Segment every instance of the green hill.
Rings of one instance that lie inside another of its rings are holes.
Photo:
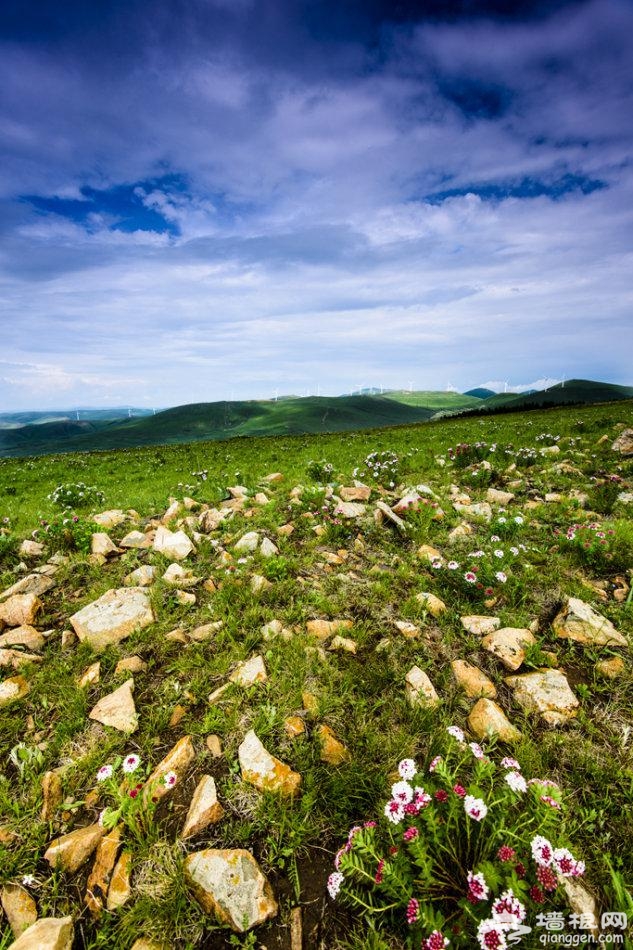
[[[463,395],[474,397],[478,399],[485,399],[496,395],[495,391],[482,387],[478,387],[468,391]]]
[[[493,396],[479,404],[483,410],[506,409],[511,411],[534,408],[544,408],[562,405],[570,405],[593,404],[633,398],[633,388],[619,385],[588,380],[573,379],[541,391],[519,394],[504,393]]]
[[[481,400],[470,395],[449,391],[416,391],[398,390],[385,393],[385,397],[403,404],[436,411],[443,410],[453,410],[465,408],[474,408],[481,405]]]

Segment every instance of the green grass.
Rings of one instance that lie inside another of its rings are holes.
[[[387,777],[405,755],[423,758],[438,732],[451,722],[465,726],[472,703],[455,687],[449,661],[465,658],[485,671],[497,686],[500,704],[525,736],[516,751],[526,776],[545,775],[561,783],[567,796],[566,828],[579,855],[588,862],[588,881],[606,909],[631,882],[630,830],[624,818],[633,806],[633,766],[630,737],[633,690],[629,651],[585,647],[555,638],[550,623],[565,595],[590,602],[625,635],[633,634],[633,604],[613,596],[631,570],[631,507],[617,501],[601,514],[580,508],[574,490],[596,498],[596,486],[608,475],[618,475],[622,491],[632,491],[633,462],[612,454],[610,444],[623,426],[633,426],[633,404],[622,403],[484,418],[452,418],[429,423],[338,434],[290,435],[0,460],[0,591],[18,579],[18,544],[58,511],[47,497],[61,483],[83,481],[105,493],[102,508],[136,509],[142,527],[165,512],[171,495],[217,506],[235,483],[267,494],[271,503],[237,515],[197,545],[198,553],[184,562],[199,578],[215,580],[215,593],[198,584],[194,607],[179,606],[172,589],[160,579],[150,589],[157,622],[102,653],[100,683],[80,690],[75,681],[97,657],[85,644],[61,650],[61,636],[74,612],[123,580],[139,564],[153,564],[161,576],[169,562],[153,552],[128,552],[100,567],[76,551],[58,571],[56,588],[45,594],[37,629],[52,630],[40,663],[23,670],[32,690],[22,702],[0,710],[0,825],[18,836],[0,847],[0,885],[33,874],[39,913],[72,913],[81,926],[82,946],[127,950],[141,933],[180,948],[228,946],[227,938],[188,896],[181,872],[185,854],[206,847],[245,847],[254,852],[280,898],[280,920],[258,930],[256,944],[286,949],[288,910],[299,902],[303,909],[305,934],[318,925],[324,885],[334,854],[352,824],[379,815],[389,786]],[[192,735],[197,759],[171,800],[158,808],[155,827],[145,843],[125,841],[133,856],[133,897],[122,909],[93,923],[82,906],[87,872],[52,876],[41,855],[54,835],[95,820],[103,803],[84,805],[100,764],[132,750],[154,766],[182,735]],[[488,482],[516,493],[509,510],[525,519],[501,545],[523,543],[526,548],[494,607],[488,608],[416,555],[420,544],[430,544],[460,562],[507,527],[478,521],[471,536],[450,544],[449,533],[462,520],[451,504],[451,484],[482,501],[487,488],[446,460],[449,446],[482,441],[495,445]],[[494,612],[507,627],[538,622],[537,645],[530,650],[523,672],[543,665],[552,650],[581,703],[577,720],[556,731],[518,708],[505,681],[506,671],[460,624],[461,614]],[[439,498],[443,519],[430,507],[408,514],[405,536],[373,521],[374,494],[363,519],[340,525],[329,522],[322,509],[326,497],[307,473],[313,459],[332,463],[334,486],[349,485],[368,453],[385,451],[399,455],[401,487],[428,484]],[[253,790],[240,779],[236,750],[249,728],[254,728],[268,749],[303,775],[302,795],[291,804]],[[95,703],[128,677],[114,674],[117,660],[137,653],[147,662],[146,670],[134,675],[139,730],[129,739],[86,718]],[[189,843],[179,843],[177,835],[197,781],[203,773],[214,775],[226,818]],[[405,947],[398,935],[374,935],[329,904],[322,932],[325,947]],[[347,617],[358,654],[324,651],[306,632],[307,620]],[[246,689],[234,685],[212,706],[207,698],[241,661],[259,652],[264,657],[269,681]],[[612,531],[608,548],[590,559],[563,538],[570,523],[596,520]],[[427,672],[443,702],[438,710],[411,709],[404,696],[404,676],[414,663]],[[280,547],[275,558],[234,558],[228,571],[218,558],[248,529],[267,535]],[[42,775],[61,768],[64,801],[50,826],[40,820]],[[351,762],[335,768],[322,762],[316,727],[327,723],[351,752]],[[211,640],[184,645],[165,636],[179,626],[187,630],[213,620],[223,624]],[[625,658],[625,672],[615,681],[597,674],[596,662],[619,654]],[[421,591],[433,591],[449,608],[439,619],[430,616],[415,597]],[[37,751],[20,774],[7,755],[20,741]],[[291,640],[262,638],[262,626],[276,618],[292,633]],[[285,734],[284,720],[293,714],[304,717],[307,733],[294,741]],[[396,631],[395,620],[411,620],[423,634],[411,641]],[[222,758],[213,760],[204,742],[211,732],[222,738]],[[273,586],[256,595],[249,588],[252,574],[268,576]],[[539,456],[547,433],[558,436],[559,454]],[[513,454],[520,448],[536,449],[535,464],[525,464]],[[131,520],[108,532],[116,542],[133,526]],[[316,713],[303,708],[305,691],[316,697]],[[278,536],[277,526],[291,522],[296,530],[288,537]],[[264,475],[281,471],[284,481],[267,485]],[[561,503],[541,502],[548,491],[563,495]],[[179,704],[186,712],[175,727],[169,722]],[[9,929],[4,920],[0,946],[10,945]],[[298,503],[293,503],[291,488],[305,486]],[[86,522],[94,512],[86,508],[77,513]],[[605,598],[590,584],[602,583]]]

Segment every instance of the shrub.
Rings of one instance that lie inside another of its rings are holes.
[[[334,472],[334,465],[324,460],[317,461],[313,460],[308,462],[306,469],[308,476],[316,482],[325,483],[329,481]]]
[[[485,442],[477,442],[473,443],[460,443],[454,448],[450,446],[447,452],[449,458],[454,464],[456,468],[464,469],[485,459],[496,451],[496,444],[490,445]]]
[[[402,460],[396,453],[388,451],[370,453],[363,461],[363,466],[355,468],[352,473],[354,477],[370,479],[385,487],[393,489],[400,481],[403,467]]]
[[[604,480],[596,483],[592,488],[589,494],[589,505],[592,510],[602,514],[611,514],[614,508],[621,490],[622,479],[616,475],[611,475]]]
[[[75,551],[86,554],[90,552],[92,534],[101,530],[99,526],[87,519],[83,519],[76,514],[70,514],[58,515],[49,521],[44,519],[40,521],[41,527],[37,533],[37,537],[47,545],[51,551]]]
[[[105,494],[94,486],[89,486],[82,482],[70,483],[63,484],[54,489],[47,497],[53,504],[66,510],[70,510],[89,507],[93,505],[100,505],[104,503],[105,498]]]

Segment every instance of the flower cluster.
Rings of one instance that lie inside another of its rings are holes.
[[[123,758],[117,757],[113,764],[104,764],[97,770],[96,779],[100,789],[112,802],[100,813],[99,822],[103,827],[113,828],[121,821],[139,840],[145,836],[161,794],[159,789],[171,789],[177,782],[177,774],[171,770],[161,774],[155,782],[148,782],[147,776],[150,769],[142,767],[140,756],[133,754],[129,754]],[[122,774],[117,778],[119,768]]]
[[[478,549],[468,554],[466,563],[453,559],[445,563],[442,559],[436,558],[431,561],[431,569],[442,577],[444,584],[465,593],[472,598],[494,596],[507,582],[512,573],[523,566],[519,556],[528,549],[523,544],[501,547],[499,535],[492,535],[490,541],[493,546],[491,550]]]
[[[382,485],[391,489],[395,488],[400,478],[402,465],[402,460],[396,453],[389,451],[372,452],[364,459],[363,468],[358,467],[353,470],[352,474],[354,478],[368,477]]]
[[[598,523],[593,522],[586,524],[574,524],[568,527],[566,532],[555,531],[555,535],[562,541],[562,545],[571,549],[582,563],[599,565],[604,561],[609,561],[611,554],[611,541],[614,537],[615,533],[613,529],[606,528]]]
[[[453,462],[456,467],[464,469],[485,459],[491,454],[495,453],[497,448],[496,444],[489,445],[487,442],[481,441],[473,443],[460,443],[453,447],[448,448],[447,453],[449,460]]]
[[[316,482],[323,483],[329,482],[335,470],[333,464],[325,460],[315,461],[317,460],[310,460],[307,465],[306,469],[308,476]]]
[[[47,497],[53,504],[66,510],[79,508],[102,504],[105,499],[105,494],[94,486],[89,486],[82,482],[70,483],[63,484],[55,488]]]

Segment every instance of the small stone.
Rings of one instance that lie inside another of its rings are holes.
[[[522,737],[520,731],[510,723],[500,706],[488,698],[482,698],[476,703],[471,712],[468,721],[471,730],[480,741],[492,737],[498,737],[502,742],[513,743],[517,741]]]
[[[633,429],[625,429],[613,443],[611,447],[612,451],[617,452],[622,455],[627,456],[633,455]]]
[[[222,746],[220,737],[214,734],[210,734],[206,739],[206,746],[213,758],[220,758],[222,755]]]
[[[377,524],[380,524],[385,518],[399,530],[402,534],[406,533],[407,528],[405,523],[384,501],[378,501],[376,504],[376,509],[374,513],[374,518]]]
[[[429,545],[421,545],[417,551],[417,557],[423,560],[431,562],[437,560],[441,561],[443,560],[441,552],[437,549]]]
[[[188,632],[189,639],[195,642],[205,642],[212,639],[217,632],[223,627],[223,621],[211,621],[209,623],[197,626]]]
[[[243,849],[229,850],[208,849],[188,855],[184,863],[185,878],[196,899],[206,913],[215,915],[221,925],[229,927],[237,933],[243,933],[278,915],[278,906],[269,883],[251,854]]]
[[[148,587],[154,582],[157,572],[155,567],[151,565],[143,565],[133,571],[124,578],[124,585],[132,587]]]
[[[482,639],[482,646],[491,653],[499,658],[508,669],[515,670],[519,668],[525,659],[526,653],[525,647],[536,644],[536,640],[532,633],[526,628],[503,628],[490,633]]]
[[[257,655],[246,661],[239,663],[237,667],[229,678],[230,682],[244,687],[248,687],[258,683],[264,683],[267,679],[267,673],[264,661],[262,655]]]
[[[279,554],[279,550],[275,544],[271,540],[266,537],[264,537],[261,543],[260,548],[260,553],[263,557],[268,558]]]
[[[44,546],[42,543],[29,539],[24,539],[21,544],[18,552],[21,557],[40,557],[44,552]]]
[[[29,625],[23,625],[11,629],[0,636],[0,648],[12,646],[22,646],[29,650],[40,651],[44,646],[46,641],[43,635]]]
[[[63,799],[62,784],[60,776],[56,771],[47,771],[42,778],[42,789],[43,803],[40,817],[43,822],[53,822],[57,810]]]
[[[44,855],[52,869],[59,867],[69,874],[74,874],[88,859],[96,849],[106,830],[98,824],[93,824],[86,827],[75,830],[52,841]]]
[[[147,664],[138,654],[119,660],[115,668],[115,676],[123,672],[138,673],[147,669]]]
[[[17,675],[0,682],[0,708],[6,706],[28,694],[30,688],[28,683],[23,676]]]
[[[394,625],[403,636],[408,639],[416,639],[420,634],[420,627],[409,621],[395,620]]]
[[[131,734],[138,729],[138,718],[133,699],[134,679],[130,678],[116,690],[102,698],[89,713],[89,718],[111,727],[127,734]]]
[[[466,522],[462,522],[450,531],[447,539],[450,544],[453,544],[459,541],[463,538],[472,535],[474,532],[473,526]]]
[[[127,519],[127,515],[120,509],[112,509],[92,516],[91,520],[95,523],[107,530],[114,528],[121,524]]]
[[[586,917],[588,922],[595,921],[598,917],[598,910],[596,901],[592,894],[586,888],[583,883],[576,878],[565,878],[559,875],[558,878],[559,885],[564,892],[570,908],[574,914]],[[597,925],[587,928],[597,936]]]
[[[340,488],[339,495],[343,502],[366,502],[369,500],[371,493],[371,486],[358,485],[360,486],[344,486]]]
[[[153,771],[145,783],[143,793],[144,797],[149,796],[156,800],[163,798],[171,789],[160,780],[168,773],[173,771],[176,775],[179,782],[195,758],[195,753],[191,737],[185,736],[179,740]]]
[[[166,640],[173,642],[177,642],[182,644],[187,645],[189,641],[185,633],[182,628],[178,627],[164,635]]]
[[[106,556],[98,553],[90,553],[87,557],[87,562],[93,566],[104,566],[106,563]]]
[[[284,721],[284,731],[289,738],[295,738],[303,734],[305,734],[306,730],[305,724],[302,718],[298,716],[289,716]]]
[[[293,524],[289,523],[285,524],[277,527],[276,532],[278,535],[288,537],[293,533],[295,529]]]
[[[250,588],[253,594],[257,594],[272,587],[272,583],[266,578],[260,575],[252,575],[250,583]]]
[[[568,598],[567,602],[552,624],[554,631],[559,638],[569,639],[584,644],[589,644],[597,646],[626,647],[628,643],[627,639],[620,633],[616,629],[610,621],[596,611],[588,604],[577,598]]]
[[[252,729],[246,735],[238,750],[238,755],[243,780],[253,785],[261,791],[278,792],[282,795],[292,797],[297,793],[302,780],[301,776],[267,751]]]
[[[80,689],[86,688],[99,682],[100,677],[101,663],[98,661],[89,666],[77,680],[77,684]]]
[[[330,727],[326,725],[320,725],[317,730],[321,745],[321,751],[320,760],[335,767],[351,760],[351,755],[345,745],[336,738],[334,733]]]
[[[316,696],[310,692],[306,691],[302,691],[302,701],[303,707],[309,714],[316,715],[318,708],[318,701]]]
[[[106,907],[108,911],[113,911],[123,906],[129,899],[131,895],[130,877],[131,875],[131,862],[132,856],[130,852],[123,852],[120,856],[114,868],[112,873],[108,890]]]
[[[292,631],[283,627],[282,623],[277,619],[268,622],[261,627],[261,632],[263,639],[267,641],[275,638],[278,636],[285,640],[289,640],[292,639]]]
[[[70,649],[74,646],[78,639],[74,631],[64,630],[61,637],[61,649],[65,651]]]
[[[18,939],[9,946],[8,950],[71,950],[74,938],[73,919],[69,916],[62,918],[41,918],[24,931]]]
[[[484,697],[494,699],[498,693],[493,683],[481,670],[465,661],[457,659],[451,662],[451,666],[456,682],[464,691],[469,698],[473,698]]]
[[[175,601],[181,606],[194,606],[196,603],[196,595],[190,592],[177,589],[174,593]]]
[[[100,532],[92,534],[91,539],[91,553],[94,554],[101,555],[107,558],[116,555],[120,553],[117,547],[110,538],[107,533]]]
[[[599,675],[609,679],[617,679],[625,672],[625,665],[624,660],[620,657],[613,657],[613,658],[597,662],[595,666],[595,672]]]
[[[198,834],[211,824],[220,821],[224,814],[224,810],[218,801],[214,778],[209,775],[203,775],[195,789],[180,838],[187,839]]]
[[[157,529],[153,544],[153,549],[168,558],[179,561],[184,559],[196,551],[189,537],[182,530],[175,532],[171,532],[165,526],[161,526]]]
[[[37,918],[37,908],[35,902],[27,890],[17,884],[4,884],[0,896],[1,903],[13,933],[16,938],[36,922]]]
[[[460,618],[462,625],[467,632],[474,635],[482,636],[491,633],[500,628],[501,620],[497,617],[477,615],[469,615]]]
[[[564,723],[576,716],[579,702],[569,686],[567,679],[563,672],[557,669],[546,670],[507,678],[506,682],[514,689],[514,698],[526,711],[539,713],[542,719],[549,725],[556,726]]]
[[[0,649],[0,667],[9,667],[15,671],[30,663],[42,663],[42,657],[36,654],[27,653],[20,650],[8,649]]]
[[[338,500],[334,510],[334,516],[350,519],[354,519],[362,516],[366,510],[366,506],[363,504]]]
[[[49,577],[36,573],[32,573],[21,579],[0,593],[0,602],[5,601],[15,595],[22,594],[31,594],[38,596],[46,592],[55,586],[55,581]]]
[[[234,545],[234,551],[237,553],[253,553],[257,548],[259,544],[259,535],[256,531],[246,532]]]
[[[328,620],[316,619],[307,622],[306,627],[308,634],[315,636],[320,640],[325,640],[340,630],[351,629],[354,623],[351,620],[343,619]]]
[[[174,709],[170,718],[169,723],[169,728],[175,728],[182,720],[185,716],[187,712],[187,708],[179,704],[177,704]]]
[[[231,685],[230,683],[225,683],[217,688],[208,695],[208,702],[211,706],[215,703],[230,689]]]
[[[124,536],[119,543],[119,548],[132,549],[149,549],[152,545],[152,540],[145,534],[137,530],[133,530]]]
[[[154,622],[154,615],[146,591],[136,588],[121,588],[111,590],[73,615],[70,621],[80,641],[88,643],[95,651],[99,652],[129,636],[134,631],[145,627]]]
[[[171,563],[161,578],[166,582],[172,585],[182,587],[188,587],[193,586],[200,582],[201,578],[194,577],[191,570],[185,569],[176,563]]]
[[[433,616],[437,618],[447,610],[447,606],[442,600],[432,593],[424,592],[416,594],[416,600]]]
[[[101,839],[97,848],[94,864],[87,882],[87,888],[85,898],[85,902],[93,918],[99,917],[106,901],[109,883],[121,844],[121,827],[115,827],[111,832]]]
[[[414,706],[418,705],[428,707],[432,707],[440,704],[440,699],[427,674],[418,667],[414,665],[405,676],[405,690],[406,696],[410,704]]]
[[[275,472],[267,475],[261,480],[269,484],[275,484],[280,482],[284,480],[284,475],[280,472]]]
[[[500,490],[493,488],[489,488],[486,495],[486,500],[492,504],[495,504],[505,506],[509,505],[513,500],[515,496],[513,493]]]
[[[24,593],[11,596],[0,605],[0,622],[4,621],[5,626],[16,627],[27,625],[32,627],[37,615],[42,608],[42,602],[36,594],[32,593]]]
[[[355,655],[357,651],[357,644],[353,639],[345,638],[338,635],[333,638],[328,647],[328,651],[334,651],[347,652]]]

